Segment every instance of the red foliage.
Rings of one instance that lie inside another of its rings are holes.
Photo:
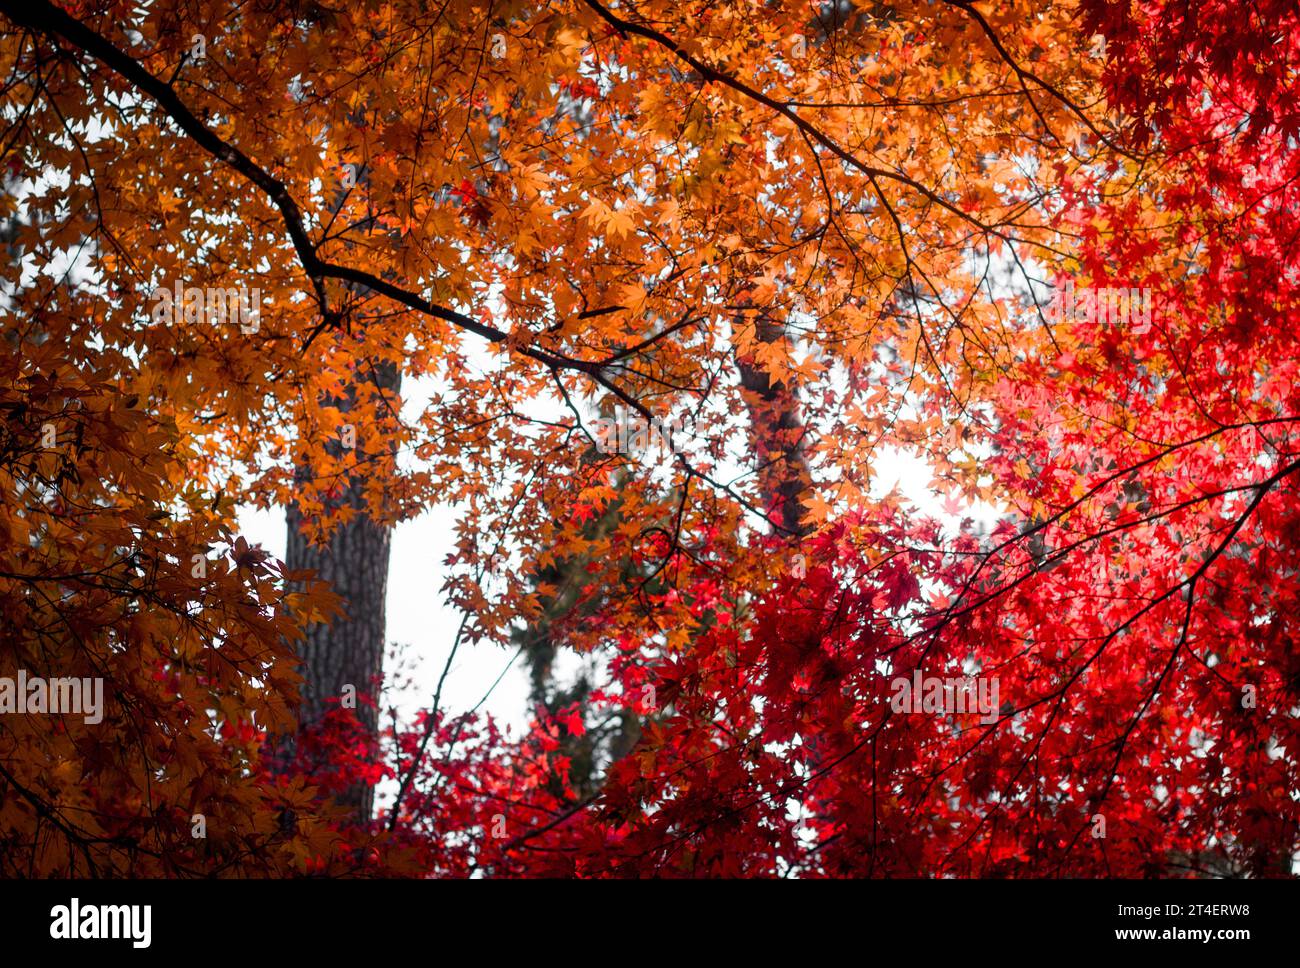
[[[598,701],[647,715],[637,749],[611,766],[599,798],[557,797],[546,780],[567,770],[557,737],[584,730],[576,707],[510,745],[489,724],[439,717],[396,826],[430,850],[430,872],[584,876],[1137,876],[1215,873],[1287,876],[1300,839],[1296,788],[1300,691],[1300,503],[1296,499],[1300,279],[1296,275],[1300,190],[1295,62],[1300,35],[1295,5],[1277,0],[1242,17],[1233,3],[1109,3],[1085,2],[1083,29],[1108,36],[1107,84],[1115,104],[1130,114],[1135,149],[1159,153],[1161,176],[1145,184],[1139,171],[1098,171],[1071,181],[1059,219],[1080,231],[1078,287],[1153,290],[1151,322],[1067,318],[997,381],[983,467],[1013,512],[992,534],[942,534],[938,523],[883,510],[851,516],[807,544],[807,572],[785,577],[756,601],[750,622],[711,621],[688,650],[665,653],[624,640]],[[997,684],[966,708],[898,709],[898,683],[919,676]],[[697,603],[696,615],[732,616],[747,607],[717,585],[706,580],[670,592]],[[1106,187],[1130,177],[1144,189],[1099,202]],[[404,764],[417,757],[416,735],[395,738]]]

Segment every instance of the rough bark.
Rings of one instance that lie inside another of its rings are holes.
[[[376,523],[364,513],[360,476],[349,479],[335,503],[359,509],[356,517],[336,529],[325,544],[311,545],[302,531],[302,515],[296,503],[287,507],[287,539],[286,562],[288,568],[312,570],[342,598],[345,615],[328,624],[311,624],[297,646],[303,682],[298,713],[300,731],[316,725],[329,710],[338,706],[345,686],[354,686],[357,695],[375,698],[382,678],[386,620],[386,595],[391,529]],[[364,823],[373,813],[373,787],[355,786],[339,799]],[[372,737],[377,732],[377,709],[373,704],[359,701],[355,709],[358,720]],[[400,371],[391,366],[377,368],[378,384],[384,391],[395,392],[400,384]],[[311,474],[310,468],[299,467],[299,475]],[[351,401],[342,401],[341,408],[345,410]],[[358,464],[364,457],[358,448]]]
[[[805,428],[801,416],[797,393],[790,380],[776,384],[767,372],[756,364],[752,357],[737,354],[737,361],[743,397],[750,417],[750,448],[756,462],[759,486],[771,518],[787,536],[796,537],[806,534],[810,530],[804,521],[805,510],[803,498],[811,484],[811,474],[804,445]],[[757,341],[761,343],[775,343],[786,339],[784,328],[761,312],[755,321]]]

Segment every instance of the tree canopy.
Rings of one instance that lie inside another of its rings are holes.
[[[742,2],[187,0],[0,0],[4,231],[0,467],[0,675],[103,678],[104,718],[0,715],[0,866],[35,875],[992,876],[1288,875],[1298,846],[1297,451],[1298,14],[1294,4],[1094,0]],[[288,569],[237,534],[236,508],[296,503],[312,541],[359,513],[392,525],[439,503],[459,508],[447,596],[464,614],[464,648],[512,644],[525,626],[544,629],[547,646],[600,657],[600,681],[539,714],[523,739],[441,695],[414,721],[385,727],[378,761],[343,708],[297,748],[291,769],[271,769],[268,743],[294,725],[296,640],[345,608],[326,583]],[[938,517],[872,485],[893,452],[924,459],[945,509]],[[349,784],[386,779],[398,795],[369,825],[350,822],[332,798]],[[433,389],[418,417],[406,412],[390,370]],[[617,734],[588,745],[577,785],[573,739],[617,721]],[[351,478],[363,481],[361,505],[334,500]]]

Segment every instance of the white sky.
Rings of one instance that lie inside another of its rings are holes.
[[[444,561],[454,549],[454,509],[437,507],[397,526],[393,534],[387,595],[387,640],[406,645],[407,660],[416,662],[413,688],[386,697],[407,721],[420,707],[429,705],[460,620],[460,613],[447,605],[440,590],[447,576]],[[473,707],[490,690],[516,651],[489,644],[474,645],[462,644],[444,687],[443,708],[454,714]],[[941,497],[929,488],[931,472],[924,460],[895,451],[878,453],[871,495],[880,498],[896,487],[924,513],[952,523],[955,519],[941,510]],[[521,661],[508,670],[481,709],[521,732],[529,720],[527,673]],[[283,510],[263,511],[248,506],[239,510],[238,519],[242,535],[282,559],[285,551],[286,528]],[[981,508],[984,517],[992,518],[992,508]]]

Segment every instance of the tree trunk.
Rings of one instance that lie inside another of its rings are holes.
[[[339,706],[346,690],[359,699],[354,708],[357,718],[371,738],[377,734],[378,720],[377,699],[382,678],[386,617],[386,595],[391,529],[375,523],[364,512],[361,476],[350,477],[334,505],[356,507],[359,513],[350,521],[337,527],[323,545],[311,545],[301,530],[302,515],[296,503],[288,506],[286,563],[289,570],[312,569],[343,601],[344,615],[327,624],[311,624],[297,646],[303,683],[298,714],[300,732],[319,723],[329,710]],[[364,823],[373,815],[374,790],[370,785],[356,785],[339,800],[354,811],[358,821]],[[392,366],[377,367],[381,390],[395,392],[400,384],[400,371]],[[357,463],[364,464],[359,443],[356,450]],[[310,468],[299,468],[299,475],[311,474]],[[347,409],[351,401],[342,401],[339,409]]]
[[[758,467],[758,482],[771,520],[782,529],[787,537],[794,538],[807,534],[810,530],[803,521],[805,510],[803,499],[811,484],[811,476],[803,441],[805,432],[797,394],[790,380],[775,385],[766,370],[759,368],[751,357],[736,355],[743,397],[750,417],[750,448]],[[763,313],[755,320],[757,340],[762,343],[775,343],[786,339],[784,328]]]

